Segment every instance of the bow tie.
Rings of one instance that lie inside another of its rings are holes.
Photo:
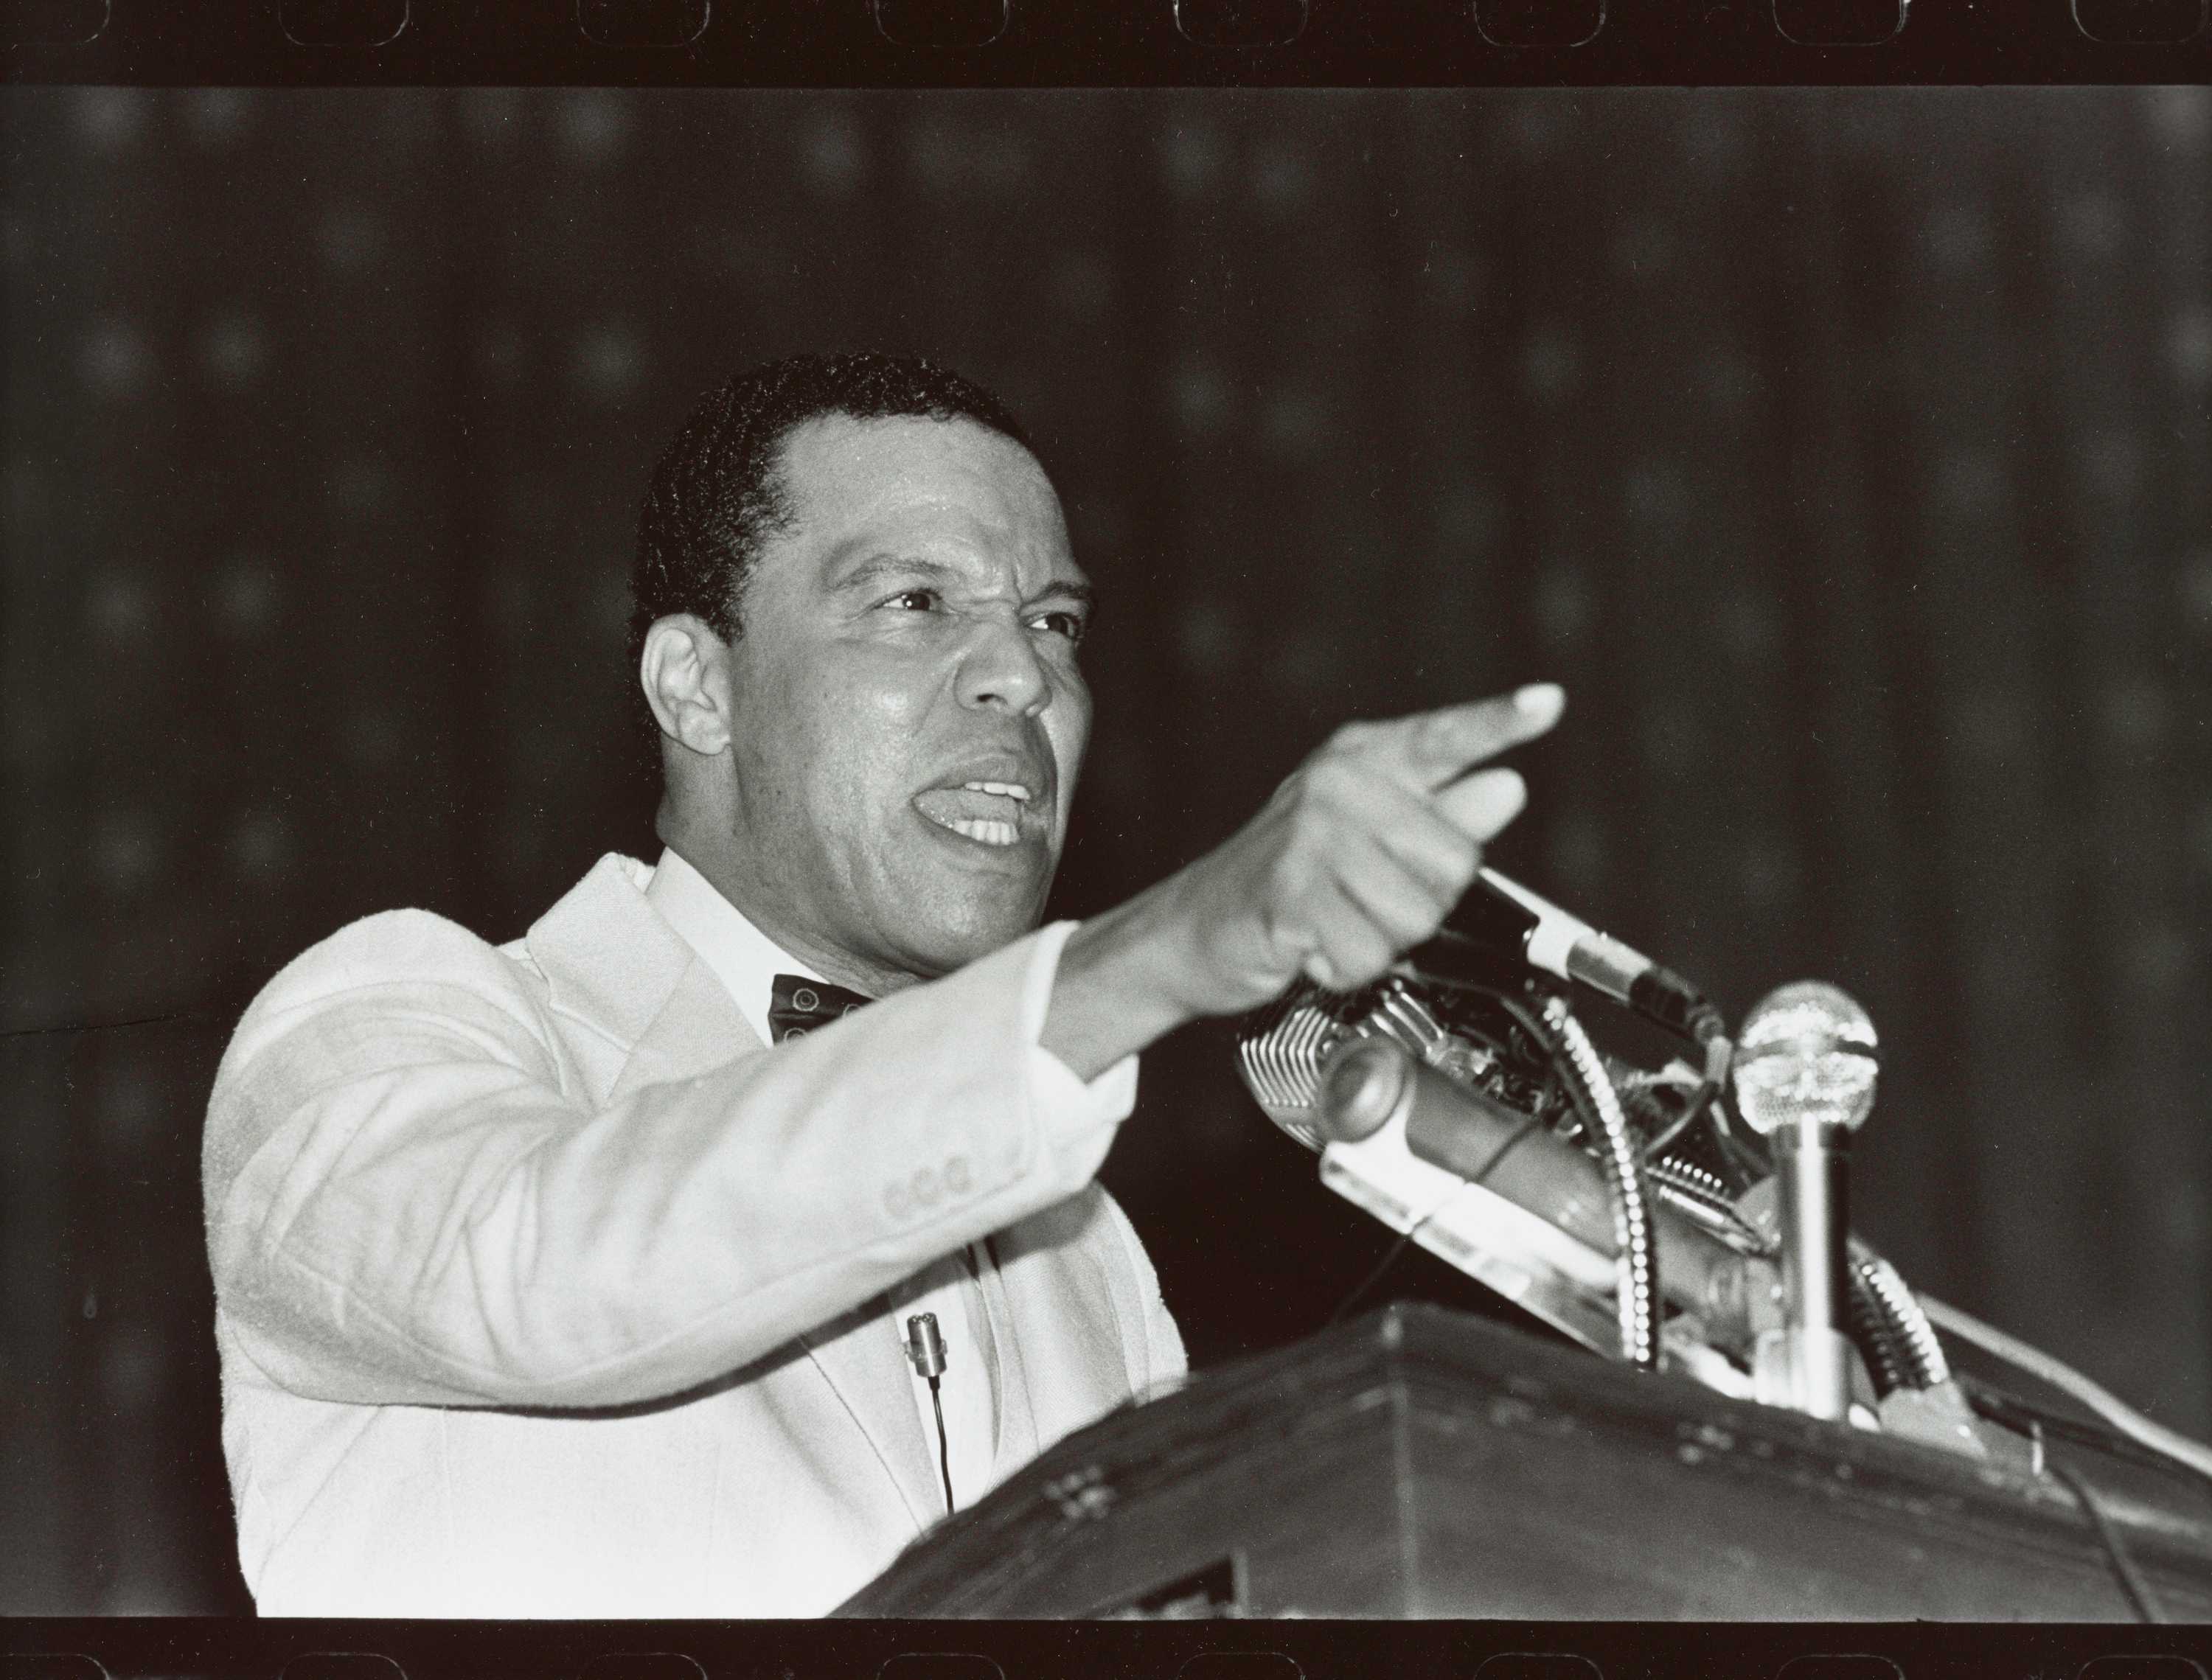
[[[830,1023],[872,1001],[855,992],[823,982],[780,973],[774,977],[769,1018],[772,1042],[777,1044]]]

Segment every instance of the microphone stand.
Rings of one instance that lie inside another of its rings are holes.
[[[1756,1348],[1753,1377],[1761,1403],[1785,1404],[1819,1418],[1844,1422],[1851,1402],[1852,1346],[1844,1331],[1847,1317],[1849,1216],[1847,1186],[1850,1129],[1803,1115],[1771,1134],[1781,1244],[1780,1267],[1785,1325],[1761,1333]]]

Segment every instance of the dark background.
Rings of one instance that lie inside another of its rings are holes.
[[[1499,864],[1704,982],[1734,1016],[1781,980],[1831,977],[1869,1005],[1889,1054],[1855,1184],[1861,1227],[1920,1286],[2040,1343],[2184,1430],[2212,1431],[2212,92],[2170,90],[1038,96],[18,89],[5,94],[4,977],[0,977],[4,1380],[0,1611],[245,1610],[232,1556],[198,1192],[198,1122],[230,1022],[283,961],[355,916],[406,903],[512,938],[609,848],[651,856],[652,770],[629,725],[621,638],[629,536],[647,465],[697,394],[738,365],[801,348],[923,349],[1001,389],[1039,433],[1107,610],[1086,652],[1101,718],[1055,910],[1099,909],[1224,837],[1334,725],[1555,677],[1572,698],[1555,738],[1520,755],[1534,794]],[[1140,1106],[1109,1164],[1200,1366],[1311,1331],[1388,1246],[1243,1095],[1222,1028],[1190,1029],[1147,1057]],[[1451,1295],[1458,1282],[1416,1253],[1381,1293]]]

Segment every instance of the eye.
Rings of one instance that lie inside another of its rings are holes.
[[[1054,634],[1062,635],[1073,643],[1080,643],[1087,629],[1087,621],[1082,613],[1070,610],[1056,610],[1038,615],[1030,622]]]
[[[881,604],[910,611],[927,611],[937,605],[940,598],[937,591],[926,588],[918,587],[901,591]]]

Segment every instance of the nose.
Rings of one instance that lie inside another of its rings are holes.
[[[1017,622],[995,620],[978,627],[963,653],[957,676],[957,693],[962,704],[975,708],[996,708],[1024,717],[1040,713],[1051,701],[1052,682],[1025,626]]]

